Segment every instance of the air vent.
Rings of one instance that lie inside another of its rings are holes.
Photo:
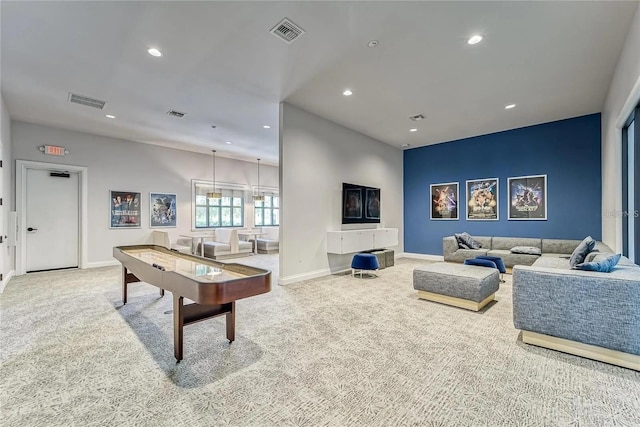
[[[169,110],[167,113],[168,115],[180,118],[184,117],[186,113],[175,111],[177,110]]]
[[[305,31],[287,18],[285,18],[269,31],[283,40],[290,45],[294,41],[300,36],[305,33]]]
[[[69,97],[68,100],[69,102],[83,105],[99,109],[103,109],[107,101],[104,101],[73,93],[69,93]]]
[[[413,121],[417,121],[425,119],[425,116],[422,114],[418,114],[416,115],[408,117]]]

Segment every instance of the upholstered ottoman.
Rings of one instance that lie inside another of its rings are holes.
[[[415,268],[413,272],[413,286],[418,292],[419,298],[446,304],[474,311],[478,311],[494,299],[495,293],[499,288],[500,279],[498,270],[493,268],[444,262],[439,262]]]

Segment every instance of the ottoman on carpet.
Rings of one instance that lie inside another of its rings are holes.
[[[419,298],[463,308],[477,312],[494,299],[495,293],[499,288],[500,279],[498,270],[493,268],[444,262],[439,262],[415,268],[413,272],[413,286],[418,292]]]

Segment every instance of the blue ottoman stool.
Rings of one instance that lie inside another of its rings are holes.
[[[375,271],[379,269],[379,264],[376,256],[372,254],[364,253],[359,253],[353,256],[351,265],[352,271],[352,277],[359,272],[362,279],[364,271]]]
[[[476,259],[480,259],[487,260],[494,262],[496,266],[500,273],[500,283],[504,283],[503,275],[506,271],[506,268],[502,258],[494,256],[484,255],[483,255],[476,256]]]

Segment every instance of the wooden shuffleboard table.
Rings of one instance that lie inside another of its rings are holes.
[[[155,245],[115,246],[112,254],[122,264],[123,278],[123,304],[127,304],[127,291],[129,282],[145,282],[160,288],[161,297],[166,289],[173,294],[174,354],[178,362],[183,359],[183,329],[186,325],[221,315],[226,315],[226,335],[231,344],[235,339],[235,300],[269,292],[271,288],[271,271],[233,263],[225,264],[201,257],[181,253]],[[185,298],[194,302],[185,304]]]

